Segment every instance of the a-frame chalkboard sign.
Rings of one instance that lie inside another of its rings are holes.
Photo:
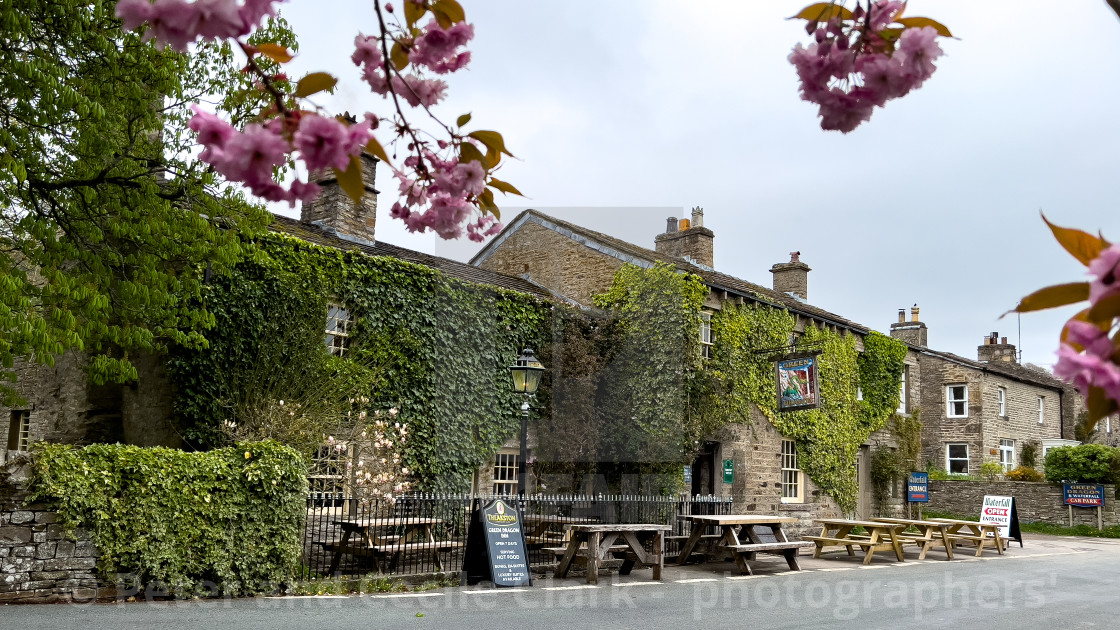
[[[491,581],[495,586],[510,587],[532,585],[520,514],[514,502],[499,498],[490,501],[483,507],[477,499],[473,505],[464,560],[463,571],[467,584],[473,585],[483,581]]]

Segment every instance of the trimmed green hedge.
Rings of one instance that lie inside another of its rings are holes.
[[[134,573],[142,584],[154,581],[186,592],[213,591],[205,582],[214,583],[222,594],[247,594],[270,590],[293,579],[301,556],[307,482],[304,462],[293,449],[271,442],[260,442],[200,453],[102,443],[81,448],[65,445],[40,443],[35,449],[32,499],[47,503],[58,512],[60,523],[71,532],[76,526],[85,529],[100,553],[99,569],[105,577],[120,573]]]
[[[1066,481],[1086,483],[1115,483],[1120,469],[1120,450],[1100,444],[1082,444],[1084,445],[1053,448],[1048,451],[1045,458],[1045,476],[1048,481]]]

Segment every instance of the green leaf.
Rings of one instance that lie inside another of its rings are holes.
[[[355,204],[360,204],[365,191],[365,187],[362,178],[360,159],[358,156],[351,156],[350,163],[345,171],[336,168],[332,169],[335,173],[339,184],[342,189]]]
[[[500,220],[500,211],[494,200],[493,192],[489,189],[484,189],[482,193],[479,196],[479,207],[482,212],[493,214],[498,219]]]
[[[477,161],[485,165],[486,161],[485,157],[479,149],[473,143],[464,141],[460,145],[460,162]]]
[[[1090,387],[1087,398],[1087,405],[1089,416],[1089,421],[1094,423],[1099,420],[1109,416],[1117,411],[1118,406],[1116,401],[1112,400],[1104,390],[1098,387]]]
[[[488,185],[493,188],[507,194],[512,194],[520,196],[525,196],[518,189],[511,184],[494,178],[491,178]]]
[[[479,140],[489,149],[496,152],[504,153],[510,157],[514,157],[506,148],[504,144],[504,140],[502,136],[499,132],[487,130],[477,130],[468,134],[469,137]]]
[[[438,0],[432,7],[432,11],[436,13],[438,18],[439,14],[443,16],[448,20],[451,25],[465,20],[465,13],[462,7],[457,0]]]
[[[456,124],[459,128],[465,125],[471,120],[471,113],[466,113],[461,115],[457,118]]]
[[[833,17],[838,16],[845,20],[853,20],[852,12],[841,5],[827,2],[813,4],[803,8],[800,12],[788,19],[803,19],[814,22],[827,21]]]
[[[1059,244],[1084,265],[1088,266],[1093,259],[1097,258],[1102,250],[1108,247],[1108,243],[1102,238],[1098,238],[1081,230],[1061,227],[1053,224],[1042,214],[1043,220],[1050,228]]]
[[[313,72],[305,76],[298,81],[294,95],[298,98],[305,98],[320,92],[332,90],[337,83],[337,79],[328,73],[322,72]]]
[[[256,44],[257,51],[276,62],[282,64],[292,60],[293,55],[286,47],[271,43]]]
[[[403,0],[404,9],[404,13],[407,25],[410,29],[424,16],[427,11],[426,7],[410,0]]]
[[[1089,282],[1055,285],[1041,289],[1023,298],[1017,307],[1009,312],[1030,312],[1068,305],[1087,300],[1089,296]]]
[[[948,28],[944,25],[932,19],[924,17],[914,17],[910,18],[901,18],[896,20],[896,22],[908,28],[932,27],[937,31],[939,35],[946,37],[953,37]]]
[[[404,49],[399,41],[395,42],[390,52],[390,58],[396,70],[400,71],[407,67],[409,63],[408,53]],[[406,6],[414,4],[409,0],[403,0]]]
[[[371,138],[365,148],[366,152],[367,152],[382,160],[387,164],[391,164],[387,154],[379,141],[375,138]]]

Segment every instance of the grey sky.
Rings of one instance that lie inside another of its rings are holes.
[[[997,319],[1021,297],[1043,285],[1080,280],[1085,269],[1061,250],[1039,218],[1040,208],[1055,222],[1120,237],[1115,201],[1115,154],[1120,132],[1115,113],[1120,87],[1120,23],[1101,1],[912,0],[907,14],[933,17],[948,25],[961,40],[941,40],[947,55],[924,87],[876,112],[870,122],[848,135],[820,131],[813,106],[798,100],[795,72],[785,58],[795,43],[808,40],[799,22],[785,21],[808,0],[762,2],[573,1],[554,3],[461,0],[477,31],[470,69],[453,77],[448,101],[438,110],[447,119],[473,111],[472,127],[498,129],[517,158],[502,170],[530,199],[509,201],[505,218],[526,205],[648,247],[665,225],[665,207],[705,207],[706,225],[714,231],[717,269],[769,287],[769,267],[797,249],[810,267],[809,302],[885,332],[900,308],[919,303],[933,347],[973,358],[984,335],[994,330],[1016,340],[1015,316]],[[368,0],[292,1],[283,10],[298,33],[302,49],[292,71],[331,70],[343,78],[339,92],[319,103],[334,110],[385,111],[384,101],[364,89],[349,59],[356,31],[375,31]],[[387,168],[380,168],[377,239],[462,260],[470,257],[474,244],[437,242],[431,235],[410,235],[386,214],[397,192]],[[1024,361],[1050,365],[1067,311],[1023,316]]]

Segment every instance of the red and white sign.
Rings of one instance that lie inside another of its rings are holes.
[[[1000,537],[1007,539],[1009,536],[1012,514],[1013,497],[985,495],[981,511],[980,522],[998,525]]]

